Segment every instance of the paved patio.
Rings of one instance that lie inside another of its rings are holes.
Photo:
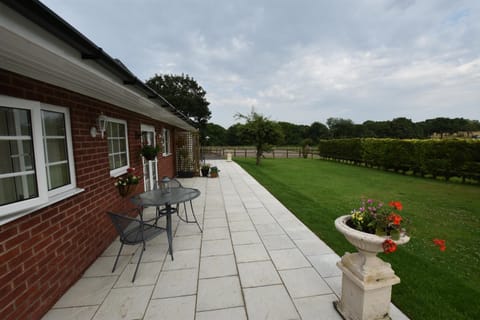
[[[193,201],[196,214],[203,223],[204,233],[200,233],[195,224],[187,224],[174,218],[174,262],[167,253],[168,246],[166,236],[161,235],[148,243],[134,284],[131,283],[139,247],[125,247],[115,273],[110,273],[119,245],[118,241],[114,242],[85,273],[81,279],[60,299],[43,319],[56,319],[172,319],[179,320],[228,319],[233,320],[254,319],[341,319],[331,303],[339,298],[341,287],[341,273],[335,264],[340,258],[264,188],[235,163],[218,160],[209,162],[218,166],[221,171],[218,179],[196,178],[183,180],[184,185],[200,189],[203,195]],[[409,319],[392,304],[391,315],[394,320]]]

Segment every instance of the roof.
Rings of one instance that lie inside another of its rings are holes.
[[[26,1],[10,0],[0,0],[7,6],[63,42],[81,53],[81,59],[87,61],[92,61],[99,66],[119,78],[122,84],[128,88],[135,88],[135,91],[142,93],[144,97],[152,101],[157,105],[163,108],[188,124],[188,127],[196,127],[197,124],[176,108],[163,97],[139,79],[119,60],[112,57],[59,16],[39,1],[35,0]]]

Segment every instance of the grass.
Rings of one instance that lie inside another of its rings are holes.
[[[362,196],[387,202],[393,200],[401,201],[403,205],[403,216],[411,219],[408,228],[411,238],[409,243],[400,247],[395,253],[390,255],[380,254],[381,258],[391,263],[394,270],[401,279],[401,283],[393,287],[392,300],[410,319],[477,319],[480,314],[480,304],[477,300],[480,296],[480,187],[455,183],[450,183],[408,176],[362,167],[320,160],[304,159],[264,159],[259,167],[255,165],[254,159],[234,159],[273,194],[338,254],[342,255],[347,251],[354,252],[355,250],[334,227],[334,218],[348,213],[354,208],[358,207]],[[445,239],[447,248],[443,253],[431,241],[435,238]]]

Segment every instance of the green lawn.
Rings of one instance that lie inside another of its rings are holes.
[[[254,159],[234,159],[271,192],[325,242],[341,256],[346,251],[355,251],[334,227],[335,217],[350,213],[351,209],[358,207],[362,196],[387,202],[393,200],[401,201],[403,205],[403,216],[411,219],[408,228],[411,238],[410,242],[389,255],[380,254],[381,258],[391,263],[394,270],[401,279],[401,283],[393,287],[392,300],[398,307],[412,319],[477,319],[480,315],[480,225],[480,187],[425,179],[397,174],[368,168],[320,160],[304,159],[264,159],[259,167],[255,166]],[[445,239],[447,248],[445,252],[438,251],[431,240],[435,238]]]

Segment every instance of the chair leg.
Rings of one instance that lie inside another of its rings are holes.
[[[197,220],[195,213],[194,212],[192,201],[190,201],[190,205],[193,217],[201,233],[203,233],[203,231],[198,222],[198,218]]]
[[[132,284],[133,283],[136,277],[137,272],[139,267],[140,262],[143,255],[143,251],[145,251],[146,247],[145,242],[143,242],[143,247],[141,251],[140,250],[140,255],[138,260],[137,263],[134,273],[132,280]]]
[[[171,256],[171,260],[173,261],[174,260],[173,255],[173,248],[172,241],[173,243],[172,230],[172,223],[171,218],[172,220],[171,214],[167,214],[167,223],[166,228],[167,236],[169,247],[169,252]]]
[[[119,250],[115,261],[114,264],[112,271],[112,273],[114,272],[119,258],[121,252],[124,244],[122,242]]]

